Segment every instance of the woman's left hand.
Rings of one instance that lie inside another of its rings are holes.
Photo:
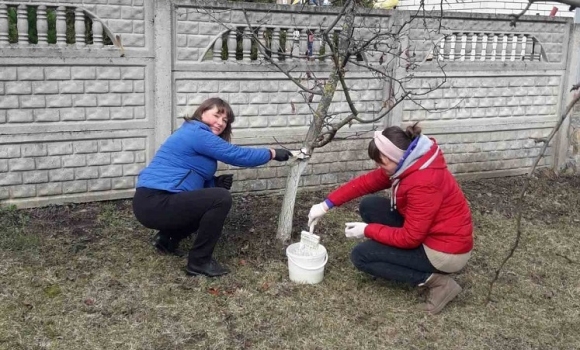
[[[364,233],[366,226],[367,228],[367,223],[361,222],[352,222],[348,223],[345,223],[346,228],[345,229],[345,234],[347,238],[355,238],[359,239],[365,237]]]
[[[216,177],[215,184],[216,187],[221,187],[230,190],[233,183],[233,174],[227,174]]]

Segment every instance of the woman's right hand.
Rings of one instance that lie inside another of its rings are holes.
[[[324,201],[318,204],[314,205],[313,205],[309,213],[308,218],[309,219],[308,224],[309,228],[311,228],[317,224],[320,218],[324,216],[328,211],[329,209],[326,203]]]
[[[283,149],[271,149],[272,159],[273,159],[277,161],[288,161],[290,157],[292,157],[293,156],[291,152],[289,150]]]

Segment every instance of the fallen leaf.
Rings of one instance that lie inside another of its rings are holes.
[[[243,266],[247,265],[247,261],[243,259],[241,260],[240,260],[239,264]]]
[[[94,300],[89,298],[87,299],[85,299],[84,302],[86,305],[90,306],[94,305]]]
[[[208,292],[211,294],[215,296],[218,296],[220,292],[218,288],[212,288],[214,287],[210,288],[209,287]]]

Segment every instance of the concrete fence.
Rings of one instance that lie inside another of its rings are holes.
[[[261,59],[263,54],[271,55],[278,64],[304,76],[308,73],[320,78],[327,77],[332,65],[323,56],[327,49],[320,39],[320,25],[336,16],[338,8],[187,0],[143,0],[0,1],[0,203],[28,207],[59,203],[126,198],[133,194],[136,177],[166,137],[183,122],[179,116],[187,103],[198,103],[214,95],[229,101],[237,117],[234,127],[235,144],[297,147],[308,127],[313,113],[296,85]],[[509,16],[450,12],[440,24],[429,14],[412,24],[406,33],[409,54],[418,67],[412,71],[397,71],[414,97],[399,105],[390,117],[373,125],[378,128],[420,121],[425,133],[436,138],[443,148],[451,170],[460,177],[490,177],[525,173],[542,145],[535,141],[549,134],[570,96],[567,92],[578,73],[578,34],[570,19],[527,16],[514,28],[509,26]],[[305,188],[341,183],[373,167],[366,154],[370,126],[354,125],[340,134],[349,138],[336,141],[316,152],[300,183]],[[251,169],[239,169],[221,165],[219,170],[235,173],[234,191],[282,191],[288,168],[280,163]],[[387,97],[387,89],[368,70],[353,68],[347,75],[350,92],[359,111],[372,114],[380,109]],[[578,117],[566,124],[540,165],[552,167],[575,166],[578,157]],[[394,12],[372,9],[357,22],[358,34],[387,24]],[[349,109],[343,92],[338,90],[330,112],[347,113]],[[239,34],[254,31],[269,49],[260,53],[255,42]],[[315,34],[312,56],[306,54],[307,32]],[[420,93],[445,78],[445,85],[426,96]],[[371,55],[357,58],[366,64],[377,65],[379,58]],[[398,12],[403,20],[408,20],[413,12]],[[293,53],[289,58],[278,53]]]

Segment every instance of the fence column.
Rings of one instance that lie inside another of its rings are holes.
[[[228,52],[228,61],[234,61],[236,60],[237,40],[237,28],[233,28],[229,33],[227,42]]]
[[[0,4],[0,47],[5,46],[9,44],[9,40],[8,31],[9,25],[7,11],[7,6],[4,4]]]
[[[48,45],[47,37],[48,29],[46,6],[41,4],[37,9],[37,28],[38,46],[44,46]]]
[[[171,26],[161,25],[154,25],[154,46],[156,59],[154,68],[155,70],[154,80],[155,84],[154,95],[154,112],[148,113],[155,121],[155,129],[154,133],[155,143],[155,149],[158,149],[167,137],[171,135],[173,127],[174,114],[173,107],[173,81],[172,70],[173,66],[172,57],[172,49],[168,49],[168,44],[172,39]],[[172,5],[170,0],[156,0],[154,5],[155,17],[156,23],[172,23]],[[149,154],[150,159],[153,154]]]
[[[84,11],[80,8],[76,8],[75,13],[75,42],[77,46],[84,46],[85,44],[85,20]]]
[[[56,12],[56,35],[57,45],[61,46],[65,46],[66,44],[66,28],[67,30],[66,21],[66,17],[65,13],[66,9],[64,6],[58,6]]]
[[[559,109],[557,112],[560,117],[564,111],[567,105],[572,99],[575,93],[570,92],[571,85],[580,83],[580,25],[576,24],[571,24],[573,28],[570,32],[571,35],[563,40],[563,46],[565,50],[563,58],[567,64],[566,72],[562,76],[560,87],[561,100]],[[554,158],[554,168],[557,170],[562,168],[569,160],[577,163],[578,155],[570,154],[568,152],[570,144],[570,136],[576,136],[580,135],[580,128],[574,127],[580,118],[580,110],[577,104],[563,123],[556,137],[553,150]],[[580,168],[580,164],[573,164],[578,172]],[[572,156],[577,159],[569,159]],[[571,123],[573,119],[576,123]]]
[[[29,44],[28,31],[27,5],[22,4],[17,7],[17,20],[18,42],[18,46],[26,46]]]
[[[280,45],[280,28],[277,27],[273,29],[272,33],[271,46],[270,45],[271,51],[271,56],[272,60],[276,61],[280,61],[279,53]]]
[[[243,30],[243,35],[242,39],[243,47],[243,61],[250,61],[251,59],[251,42],[252,28],[246,27]]]
[[[222,57],[221,56],[222,52],[222,48],[223,44],[222,36],[219,36],[214,43],[213,50],[213,61],[220,62],[218,61],[222,61]]]
[[[96,20],[94,20],[92,26],[93,42],[93,46],[96,47],[102,47],[103,45],[103,30],[102,23]]]

